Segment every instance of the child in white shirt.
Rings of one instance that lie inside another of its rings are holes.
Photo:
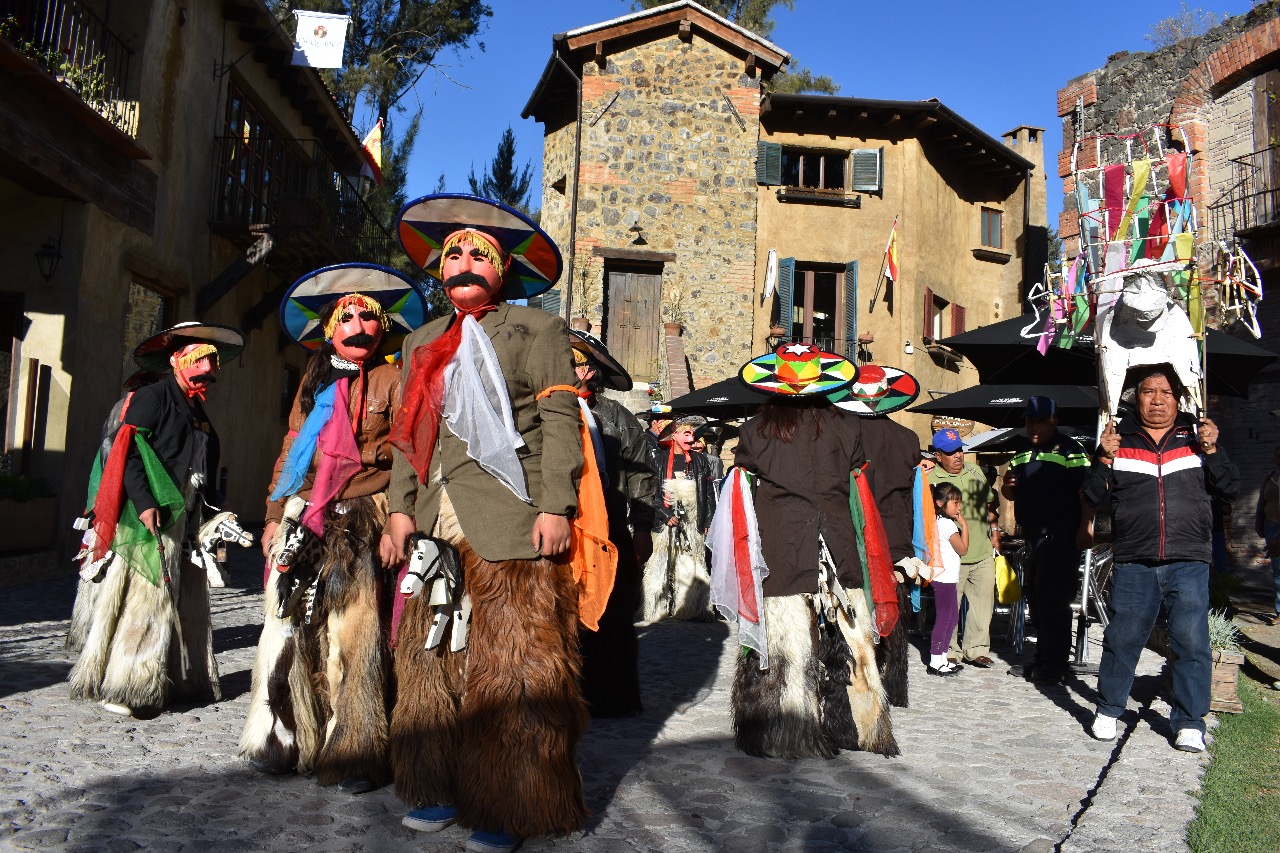
[[[947,676],[957,674],[961,667],[948,661],[946,655],[952,633],[956,629],[959,618],[957,587],[961,558],[968,550],[968,531],[966,522],[961,512],[962,496],[958,488],[949,482],[931,486],[937,517],[937,528],[943,568],[932,580],[935,608],[935,624],[931,637],[930,660],[927,670],[931,675]]]

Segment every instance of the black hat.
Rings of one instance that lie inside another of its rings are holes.
[[[152,335],[137,346],[134,352],[134,360],[142,369],[164,374],[170,370],[169,355],[192,343],[210,343],[217,349],[219,363],[223,364],[236,358],[245,347],[245,336],[241,331],[229,326],[187,321]]]
[[[597,338],[585,332],[570,329],[569,343],[573,349],[589,358],[594,364],[605,387],[620,391],[630,391],[633,387],[633,380],[624,367],[612,357],[603,343]]]
[[[668,424],[658,435],[658,440],[662,441],[671,437],[679,427],[686,426],[700,427],[706,423],[706,417],[695,415],[687,415],[685,416],[678,416]]]

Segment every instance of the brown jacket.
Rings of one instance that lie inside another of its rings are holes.
[[[915,471],[921,459],[919,437],[911,430],[883,416],[863,419],[861,425],[863,447],[869,462],[867,474],[874,499],[884,524],[892,561],[915,555],[912,543],[912,528],[913,512],[912,499]]]
[[[382,364],[367,372],[366,409],[357,443],[361,453],[362,469],[351,478],[337,498],[343,500],[371,495],[385,490],[391,476],[392,450],[387,441],[394,412],[399,408],[401,373],[394,365]],[[274,492],[283,463],[287,457],[294,438],[306,419],[301,410],[299,396],[295,397],[289,420],[289,431],[284,440],[282,450],[276,462],[268,495]],[[267,500],[266,523],[280,522],[286,498],[275,502]],[[298,494],[308,500],[314,481],[318,451]],[[353,381],[349,394],[347,411],[356,403],[358,389]]]
[[[759,475],[754,497],[763,554],[769,573],[762,587],[766,598],[816,592],[818,587],[819,532],[824,538],[835,562],[842,585],[849,589],[862,589],[863,577],[849,503],[851,469],[864,460],[859,417],[835,408],[808,411],[791,444],[763,436],[760,416],[744,423],[735,452],[736,464]],[[814,427],[820,411],[822,419],[820,433]]]
[[[576,395],[557,391],[539,400],[536,395],[551,386],[576,384],[565,320],[538,309],[503,303],[479,322],[491,341],[505,378],[516,427],[526,444],[518,452],[532,504],[526,504],[467,455],[467,445],[450,431],[443,417],[427,483],[422,486],[404,454],[396,451],[389,490],[390,510],[414,517],[418,530],[431,533],[439,512],[441,489],[446,487],[466,540],[479,555],[490,562],[538,557],[530,537],[538,512],[573,517],[577,506],[577,482],[583,461],[579,429],[581,418]],[[431,321],[404,340],[404,383],[408,388],[413,349],[440,336],[455,318],[451,316]]]

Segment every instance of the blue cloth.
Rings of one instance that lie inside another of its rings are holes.
[[[303,486],[314,456],[320,432],[333,414],[336,381],[316,394],[314,407],[294,439],[277,481],[277,485],[270,497],[271,502],[297,493]]]
[[[1150,565],[1135,563],[1117,563],[1114,568],[1109,606],[1110,621],[1105,632],[1098,681],[1098,714],[1118,718],[1124,711],[1139,658],[1163,602],[1168,615],[1168,635],[1172,660],[1173,699],[1170,720],[1174,733],[1186,727],[1204,732],[1204,716],[1209,712],[1212,663],[1208,630],[1208,563],[1187,561]]]
[[[916,557],[929,564],[931,558],[926,541],[924,520],[922,516],[922,506],[924,506],[924,490],[928,488],[926,471],[917,466],[914,476],[912,490],[912,504],[913,508],[912,527],[912,544]],[[930,491],[930,499],[927,505],[932,508],[933,504]]]

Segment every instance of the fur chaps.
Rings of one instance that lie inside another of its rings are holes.
[[[401,621],[396,652],[397,702],[392,716],[391,759],[397,796],[412,807],[434,804],[454,804],[461,826],[527,837],[579,830],[587,811],[575,754],[588,719],[578,684],[577,592],[569,565],[544,559],[487,562],[456,537],[447,537],[459,547],[472,614],[467,649],[455,655],[449,651],[448,632],[439,646],[428,651],[424,646],[430,627],[430,610],[421,596],[408,602]]]
[[[249,713],[240,741],[240,756],[268,762],[274,769],[313,772],[320,784],[333,784],[345,778],[366,778],[381,786],[389,780],[388,752],[389,734],[388,716],[390,656],[385,615],[389,583],[372,548],[385,524],[387,501],[383,495],[345,500],[343,514],[330,513],[326,521],[324,542],[312,541],[300,554],[291,571],[318,579],[310,621],[305,618],[305,603],[278,619],[279,573],[272,573],[265,596],[264,626],[255,659]]]
[[[697,484],[694,480],[671,479],[664,482],[664,494],[673,505],[678,501],[687,509],[678,528],[681,545],[674,560],[673,577],[669,575],[669,559],[672,537],[669,528],[664,527],[653,532],[653,551],[643,570],[642,606],[637,615],[637,621],[652,622],[667,618],[683,620],[709,620],[713,618],[710,601],[710,576],[706,561],[705,538],[697,523]]]
[[[137,709],[161,709],[173,701],[199,702],[220,700],[221,696],[216,659],[213,653],[208,579],[204,571],[182,561],[180,542],[171,532],[186,530],[186,515],[161,536],[169,559],[168,570],[172,582],[154,585],[128,567],[120,557],[112,557],[100,582],[80,580],[67,646],[80,648],[80,658],[68,676],[72,698],[104,701]]]
[[[881,642],[876,647],[876,659],[886,696],[891,705],[904,708],[908,707],[908,665],[911,652],[907,634],[906,619],[913,618],[907,584],[896,584],[899,610],[899,617],[889,636],[881,638]]]
[[[876,667],[870,614],[861,591],[849,591],[855,610],[853,624],[842,611],[834,624],[818,622],[808,595],[764,598],[770,669],[759,670],[760,657],[752,650],[740,657],[732,695],[735,741],[740,750],[754,756],[780,758],[832,758],[842,749],[858,749],[890,756],[899,754],[892,732],[887,704]]]

